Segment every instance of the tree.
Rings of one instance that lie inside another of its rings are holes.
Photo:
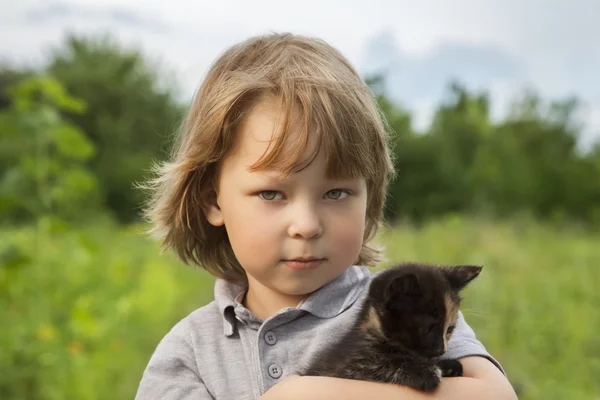
[[[65,117],[85,132],[96,148],[96,154],[89,161],[89,166],[99,180],[104,203],[112,210],[121,221],[132,221],[138,217],[138,208],[142,201],[142,192],[133,188],[133,183],[142,180],[153,159],[165,157],[169,142],[170,133],[175,130],[183,110],[176,101],[172,92],[161,80],[158,67],[152,64],[138,51],[123,49],[108,37],[90,39],[69,35],[63,47],[55,50],[47,70],[61,82],[72,95],[82,99],[88,105],[88,112],[84,114],[66,112]]]
[[[491,128],[491,122],[489,118],[489,101],[487,93],[474,94],[468,92],[466,88],[457,83],[451,83],[447,100],[439,107],[434,116],[429,132],[432,137],[433,145],[441,180],[440,184],[444,189],[444,205],[440,212],[468,212],[477,203],[478,192],[472,180],[473,163],[479,150],[488,138]]]
[[[474,170],[478,186],[488,202],[493,203],[495,209],[503,215],[519,210],[527,210],[540,217],[549,217],[560,214],[582,217],[582,211],[589,208],[587,192],[585,179],[592,179],[591,171],[577,152],[576,146],[580,127],[574,118],[578,103],[571,99],[544,104],[535,93],[527,92],[513,103],[511,112],[505,120],[496,126],[478,157]]]
[[[22,80],[33,75],[34,75],[34,71],[26,69],[20,69],[8,64],[0,64],[0,110],[6,109],[11,103],[10,99],[9,88],[12,87]]]
[[[25,79],[7,91],[10,105],[0,112],[0,158],[5,162],[0,167],[0,215],[3,221],[13,223],[34,221],[43,216],[53,215],[65,220],[77,219],[83,217],[91,210],[97,209],[99,203],[96,178],[83,164],[94,154],[94,146],[77,127],[61,118],[60,112],[81,113],[85,110],[85,103],[68,95],[58,81],[48,76],[35,76]]]

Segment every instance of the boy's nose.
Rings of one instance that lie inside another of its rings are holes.
[[[300,208],[296,208],[293,212],[293,215],[288,230],[288,234],[292,237],[300,237],[306,239],[317,237],[321,235],[323,231],[322,223],[318,214],[313,210],[308,207],[304,207]]]

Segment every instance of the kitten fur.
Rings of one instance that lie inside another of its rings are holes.
[[[457,319],[461,299],[459,293],[467,284],[478,276],[482,268],[478,266],[437,266],[420,263],[402,263],[389,268],[374,277],[370,285],[368,294],[356,323],[345,336],[306,369],[303,374],[309,376],[326,376],[406,385],[418,390],[431,391],[438,386],[443,376],[462,376],[462,366],[458,360],[453,359],[439,360],[439,356],[445,353]]]

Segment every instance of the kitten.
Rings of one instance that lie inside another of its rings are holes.
[[[392,267],[376,275],[371,282],[366,300],[356,323],[344,337],[307,368],[303,375],[324,376],[400,384],[424,391],[434,390],[439,384],[443,376],[462,376],[462,365],[455,359],[441,360],[437,358],[446,352],[447,344],[455,327],[460,301],[459,293],[467,284],[478,276],[482,268],[477,266],[435,266],[417,263],[404,263]]]

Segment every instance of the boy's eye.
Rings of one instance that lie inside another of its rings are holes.
[[[454,331],[455,327],[456,326],[449,326],[447,329],[447,330],[446,334],[449,335]]]
[[[279,200],[282,198],[281,193],[280,193],[276,191],[262,191],[258,194],[262,199],[270,201],[275,200]]]
[[[343,198],[349,194],[346,190],[337,189],[336,189],[328,191],[325,195],[326,199],[337,200]]]

